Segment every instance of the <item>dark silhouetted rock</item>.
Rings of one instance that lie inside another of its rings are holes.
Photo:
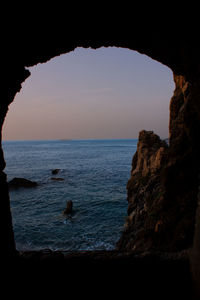
[[[55,175],[59,173],[60,171],[60,169],[53,169],[52,172],[53,175]]]
[[[37,182],[35,182],[28,180],[24,178],[13,178],[8,184],[9,188],[17,189],[22,187],[25,188],[29,188],[36,187],[38,186]]]
[[[73,207],[73,203],[70,199],[69,201],[67,201],[66,207],[64,211],[63,210],[63,214],[71,214],[72,212]]]
[[[51,177],[51,180],[58,181],[64,181],[64,179],[59,177]]]

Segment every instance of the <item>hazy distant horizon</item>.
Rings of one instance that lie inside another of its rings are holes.
[[[80,139],[68,139],[60,138],[62,139],[56,138],[58,139],[34,139],[18,140],[3,140],[3,142],[8,142],[6,141],[14,142],[23,141],[21,142],[28,141],[26,142],[31,141],[95,141],[112,140],[136,140],[139,138],[98,138],[100,139],[96,138]]]
[[[54,139],[23,139],[14,140],[8,139],[7,140],[5,139],[1,141],[5,142],[20,142],[43,141],[101,141],[106,140],[110,141],[115,140],[138,140],[138,136],[137,138],[97,138],[75,139],[60,138]],[[168,137],[159,137],[163,140],[168,139]]]
[[[72,52],[57,57],[46,63],[29,68],[31,75],[23,84],[20,92],[16,96],[14,102],[10,105],[3,129],[3,141],[48,140],[58,140],[67,139],[74,140],[137,139],[141,130],[152,130],[163,139],[168,138],[169,108],[169,102],[173,94],[174,86],[172,71],[167,67],[145,56],[131,50],[111,47],[107,48],[102,47],[96,50],[79,48]]]

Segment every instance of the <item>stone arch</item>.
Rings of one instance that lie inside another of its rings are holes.
[[[197,199],[199,180],[200,166],[198,161],[200,146],[199,132],[200,124],[200,104],[199,100],[200,90],[200,68],[198,55],[200,49],[195,38],[195,34],[190,36],[185,40],[183,31],[177,36],[176,32],[169,31],[162,29],[142,28],[133,34],[132,33],[133,28],[126,29],[126,36],[122,31],[117,34],[104,30],[104,35],[97,33],[91,34],[86,31],[77,33],[64,39],[63,36],[59,35],[45,33],[45,40],[42,33],[37,35],[31,34],[29,40],[20,39],[16,46],[15,53],[12,49],[11,44],[6,44],[7,62],[3,68],[4,80],[2,95],[0,114],[0,123],[1,129],[7,112],[9,104],[13,101],[15,95],[21,88],[22,82],[30,75],[26,67],[32,66],[40,62],[45,62],[54,57],[72,50],[79,46],[85,48],[90,47],[95,49],[101,46],[112,46],[126,48],[140,52],[168,66],[174,72],[174,79],[176,87],[171,101],[170,110],[170,143],[168,161],[168,165],[163,176],[163,183],[166,188],[166,194],[163,203],[163,207],[167,212],[174,204],[183,208],[191,204],[197,208]],[[1,209],[3,217],[2,251],[6,254],[11,254],[15,253],[15,248],[9,203],[9,199],[5,173],[3,172],[5,164],[1,147],[0,156],[0,171]],[[198,241],[195,244],[193,259],[196,263],[196,269],[200,264],[198,260],[197,248]],[[9,37],[12,42],[16,40],[14,34]]]

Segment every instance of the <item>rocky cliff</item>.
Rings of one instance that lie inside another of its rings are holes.
[[[165,184],[166,169],[169,163],[169,148],[165,141],[163,141],[155,134],[151,131],[146,131],[142,130],[139,135],[137,150],[133,158],[131,176],[127,184],[128,216],[126,222],[124,231],[120,239],[117,244],[117,249],[121,251],[133,251],[137,252],[152,251],[167,251],[171,252],[180,251],[190,248],[192,245],[195,219],[196,203],[188,202],[183,198],[181,202],[185,204],[180,207],[178,201],[168,201],[166,206],[166,197],[168,197]]]
[[[151,131],[146,131],[142,130],[139,134],[137,149],[132,161],[132,166],[131,177],[127,183],[128,215],[123,234],[117,245],[119,250],[128,251],[142,251],[152,249],[155,245],[160,231],[163,226],[163,222],[162,217],[159,212],[160,204],[162,202],[164,191],[161,181],[161,174],[167,163],[168,151],[168,146],[165,141],[163,141],[155,134]]]
[[[129,250],[140,251],[150,250],[173,251],[180,251],[192,247],[193,243],[198,189],[199,181],[198,177],[199,171],[199,125],[200,111],[198,101],[200,97],[198,84],[192,80],[187,80],[186,77],[174,74],[174,79],[176,87],[170,105],[169,146],[156,135],[152,132],[144,131],[140,132],[137,150],[133,158],[131,177],[127,184],[128,216],[123,234],[117,245],[118,249],[125,251]]]

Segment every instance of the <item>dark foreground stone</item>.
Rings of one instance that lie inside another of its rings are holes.
[[[24,188],[30,188],[37,187],[38,185],[38,183],[33,181],[28,180],[24,178],[14,178],[9,182],[8,183],[9,188],[16,189],[23,187]]]
[[[35,251],[21,252],[9,268],[9,272],[15,280],[19,280],[22,290],[25,284],[35,288],[42,287],[46,294],[51,293],[54,288],[56,292],[61,292],[69,289],[75,292],[81,289],[81,294],[93,295],[96,300],[96,293],[104,299],[109,296],[114,298],[121,293],[124,299],[129,296],[133,299],[149,299],[153,296],[153,299],[195,299],[191,278],[189,261],[187,255],[177,254],[165,254],[150,253],[142,254],[124,253],[116,251],[93,251],[65,252],[51,251],[47,249],[43,251]],[[20,272],[21,276],[16,276],[14,271]]]

